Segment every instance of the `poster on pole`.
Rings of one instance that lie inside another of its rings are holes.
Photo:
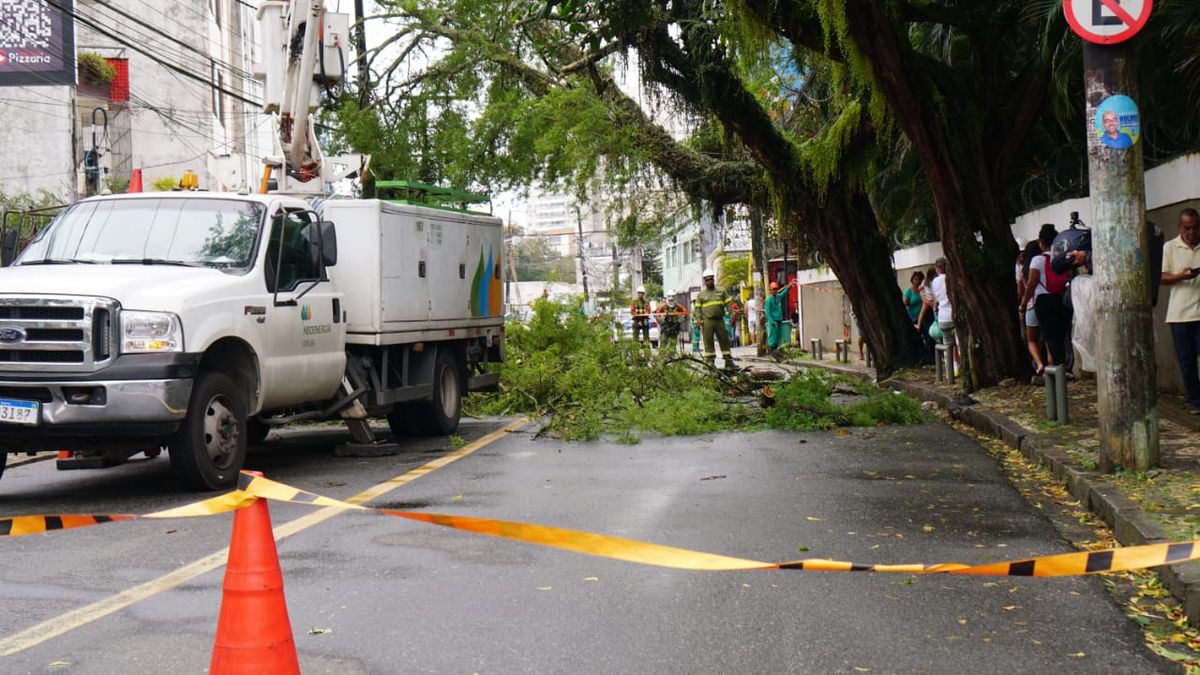
[[[0,86],[63,85],[75,85],[76,78],[73,11],[74,0],[57,0],[52,4],[43,0],[0,0]]]
[[[1144,27],[1152,10],[1153,0],[1064,0],[1064,13],[1073,31],[1083,39],[1096,44],[1116,44],[1130,39]]]
[[[1130,97],[1123,95],[1115,95],[1107,98],[1098,105],[1094,116],[1093,131],[1097,142],[1105,147],[1121,150],[1131,149],[1140,140],[1140,117],[1137,104]]]

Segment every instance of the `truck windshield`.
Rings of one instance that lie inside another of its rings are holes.
[[[24,250],[16,264],[21,265],[75,262],[203,265],[217,267],[249,267],[264,210],[261,204],[237,200],[198,197],[157,199],[149,198],[104,200],[80,202],[66,211]]]

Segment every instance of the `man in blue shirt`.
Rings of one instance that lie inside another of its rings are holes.
[[[1132,147],[1134,143],[1132,137],[1119,129],[1119,122],[1117,113],[1113,110],[1107,110],[1102,115],[1102,125],[1104,129],[1104,133],[1100,136],[1101,141],[1105,146],[1116,149],[1127,149]]]

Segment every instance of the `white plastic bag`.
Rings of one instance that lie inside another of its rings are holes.
[[[1079,356],[1079,364],[1082,369],[1089,372],[1095,372],[1096,335],[1094,293],[1094,278],[1090,275],[1078,275],[1072,279],[1069,290],[1074,313],[1073,318],[1072,343]]]

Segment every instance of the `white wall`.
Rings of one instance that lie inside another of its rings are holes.
[[[0,171],[0,192],[10,196],[26,193],[37,194],[42,189],[65,198],[74,194],[76,185],[72,146],[73,106],[70,86],[39,86],[35,87],[0,87],[0,113],[5,121],[0,126],[0,156],[4,157],[4,164]]]

